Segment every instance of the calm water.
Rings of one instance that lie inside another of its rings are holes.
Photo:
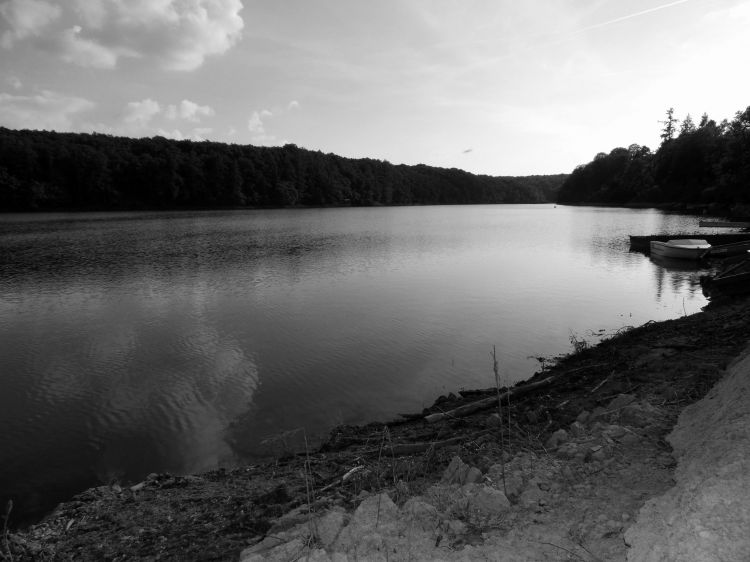
[[[112,480],[137,481],[152,471],[190,472],[251,460],[293,445],[303,427],[309,437],[322,435],[335,425],[388,419],[400,412],[417,412],[445,392],[494,384],[490,354],[495,345],[507,383],[528,377],[539,367],[534,357],[569,352],[571,334],[594,341],[595,333],[696,312],[706,304],[697,279],[702,272],[690,266],[666,267],[628,250],[628,235],[697,230],[698,218],[644,210],[541,206],[469,206],[174,213],[0,215],[0,423],[4,433],[0,453],[0,499],[13,495],[19,508],[44,505],[85,487]]]

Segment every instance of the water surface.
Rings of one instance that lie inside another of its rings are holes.
[[[324,434],[336,425],[390,419],[400,412],[420,411],[442,393],[494,384],[490,354],[495,345],[506,383],[529,377],[540,365],[534,358],[569,352],[571,336],[594,341],[599,334],[698,311],[706,302],[699,287],[697,266],[656,264],[645,255],[629,252],[628,235],[697,230],[698,218],[654,211],[583,207],[490,205],[464,206],[171,213],[0,215],[0,420],[5,434],[0,452],[0,497],[14,496],[17,504],[40,505],[101,481],[136,481],[153,471],[192,472],[251,460],[292,446],[302,427],[310,438]]]

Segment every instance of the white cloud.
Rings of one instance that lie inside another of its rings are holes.
[[[194,122],[200,122],[202,117],[210,117],[216,114],[215,113],[214,109],[207,105],[202,106],[189,100],[185,99],[180,102],[179,106],[171,104],[166,109],[165,115],[168,119],[173,120],[179,118]]]
[[[156,134],[163,137],[178,140],[187,140],[187,139],[199,142],[206,140],[206,137],[214,130],[211,128],[202,128],[198,127],[193,129],[187,134],[182,133],[182,131],[178,129],[174,129],[170,131],[160,128],[158,129]]]
[[[152,99],[148,98],[141,101],[129,102],[127,105],[123,121],[130,126],[138,128],[145,128],[149,123],[161,110],[160,105]]]
[[[258,111],[254,111],[248,121],[248,129],[251,133],[258,134],[265,134],[265,129],[261,117]]]
[[[4,32],[0,38],[0,44],[6,48],[10,48],[14,42],[30,36],[38,36],[44,28],[54,21],[60,18],[62,11],[60,7],[43,0],[11,0],[0,5],[0,15],[11,28]]]
[[[251,142],[258,144],[281,144],[277,136],[266,132],[266,121],[270,119],[280,117],[292,111],[300,108],[299,102],[293,100],[285,106],[275,107],[271,110],[265,109],[259,110],[254,110],[248,120],[248,130],[252,133]]]
[[[192,71],[201,66],[207,57],[223,54],[239,40],[244,23],[240,13],[243,7],[241,0],[80,0],[63,2],[59,0],[57,5],[45,0],[12,0],[0,6],[0,13],[10,26],[0,39],[4,47],[9,48],[26,39],[43,49],[52,50],[67,62],[97,68],[113,68],[122,56],[138,58],[146,61],[156,60],[162,68],[179,71]]]
[[[52,91],[44,90],[33,95],[19,96],[0,92],[0,125],[16,129],[74,130],[81,130],[74,126],[74,117],[94,107],[94,103],[86,99],[73,96],[68,96]]]
[[[84,38],[80,36],[82,29],[80,26],[73,26],[71,29],[64,30],[60,38],[61,50],[61,57],[66,62],[77,64],[84,67],[105,68],[112,68],[116,65],[118,56],[116,52],[100,45],[94,41]]]

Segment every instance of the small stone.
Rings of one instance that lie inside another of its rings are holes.
[[[487,427],[498,427],[502,425],[502,420],[498,413],[493,413],[486,418],[485,425]]]
[[[602,407],[596,407],[591,413],[587,421],[591,423],[604,418],[607,413],[606,409]]]
[[[449,465],[444,472],[441,481],[448,484],[457,484],[462,485],[481,481],[482,477],[482,472],[475,467],[471,467],[462,461],[459,456],[454,456]]]
[[[553,450],[560,446],[563,443],[567,442],[569,439],[568,433],[563,429],[559,429],[552,434],[545,443],[545,447],[548,449]]]
[[[482,472],[478,468],[474,467],[470,467],[466,475],[461,483],[463,484],[470,483],[476,483],[481,481],[483,477]]]
[[[442,475],[441,482],[450,484],[452,483],[461,484],[469,469],[469,466],[464,463],[458,456],[454,456]]]
[[[598,450],[594,452],[591,453],[590,457],[592,461],[596,461],[600,462],[605,460],[606,459],[608,455],[606,449],[602,447]]]
[[[628,432],[625,428],[619,425],[611,425],[604,431],[604,435],[612,439],[618,439],[624,436]]]
[[[582,424],[586,423],[586,422],[590,416],[590,414],[588,411],[584,410],[577,416],[576,421]]]
[[[570,426],[570,433],[575,437],[582,437],[585,433],[585,426],[580,421],[574,421]]]

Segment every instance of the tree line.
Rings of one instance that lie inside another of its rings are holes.
[[[718,124],[704,113],[697,125],[689,114],[681,121],[675,117],[673,107],[667,110],[661,133],[661,144],[654,153],[646,146],[633,144],[626,148],[615,148],[609,154],[599,153],[591,162],[577,167],[564,181],[557,198],[558,203],[584,203],[655,206],[669,204],[674,206],[710,208],[727,211],[740,215],[750,215],[750,107],[742,111],[737,111],[732,121],[725,119]]]
[[[134,139],[107,135],[7,129],[0,127],[0,211],[73,209],[88,210],[320,206],[335,206],[498,203],[537,203],[553,201],[566,175],[514,177],[495,177],[423,165],[395,165],[375,159],[353,159],[304,149],[291,144],[280,147],[262,147],[211,142],[176,141],[160,137]]]

